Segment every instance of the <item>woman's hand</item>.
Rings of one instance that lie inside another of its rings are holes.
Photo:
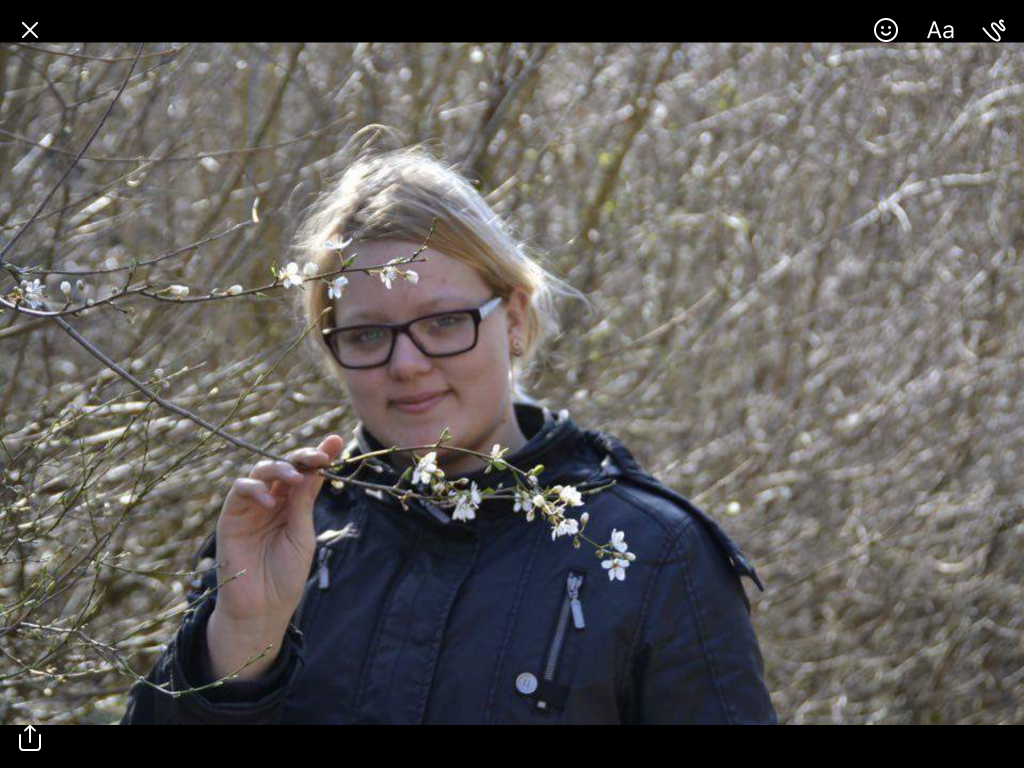
[[[235,479],[223,505],[216,529],[216,554],[220,567],[218,573],[221,582],[244,569],[245,573],[219,588],[215,609],[221,623],[237,627],[278,628],[283,632],[301,599],[316,546],[312,509],[325,477],[315,471],[334,462],[343,450],[343,439],[337,435],[330,435],[316,448],[299,448],[284,458],[304,469],[298,471],[288,462],[265,460],[256,464],[248,477]]]

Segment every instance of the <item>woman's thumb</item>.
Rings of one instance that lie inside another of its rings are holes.
[[[327,469],[340,455],[344,447],[344,442],[339,435],[330,435],[319,444],[317,450],[322,452],[325,456],[314,455],[314,457],[304,460],[306,470],[300,470],[305,476],[304,482],[294,487],[294,492],[300,495],[294,498],[302,498],[306,504],[312,504],[318,495],[326,478],[318,470]]]
[[[318,445],[318,450],[326,454],[327,460],[320,460],[313,465],[313,469],[327,469],[340,455],[344,446],[344,443],[341,437],[335,434],[327,437]],[[310,477],[310,484],[309,491],[314,498],[318,493],[326,477],[318,472],[313,472]]]
[[[317,448],[327,454],[332,462],[339,457],[344,447],[344,442],[342,438],[336,434],[332,434],[323,440]]]

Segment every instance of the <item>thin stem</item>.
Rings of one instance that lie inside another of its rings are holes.
[[[96,125],[88,139],[60,178],[37,208],[33,214],[15,234],[13,238],[0,251],[0,266],[8,269],[17,278],[16,267],[4,261],[4,257],[8,254],[34,222],[56,192],[63,184],[94,140],[116,104],[120,98],[129,81],[142,52],[145,43],[141,43],[133,59],[128,72],[119,89]]]

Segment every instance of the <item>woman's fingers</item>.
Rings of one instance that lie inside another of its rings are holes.
[[[247,478],[238,478],[234,482],[228,496],[250,500],[270,509],[275,508],[280,501],[288,497],[302,498],[311,503],[318,493],[324,479],[316,470],[328,465],[335,460],[343,448],[343,441],[338,435],[332,435],[322,441],[319,448],[306,447],[297,449],[287,454],[284,460],[262,460],[255,465]]]
[[[289,494],[294,504],[296,512],[307,511],[311,509],[319,493],[325,478],[318,470],[331,464],[340,454],[343,447],[343,440],[335,434],[323,440],[319,448],[301,448],[286,455],[286,459],[300,467],[303,481],[289,489]],[[310,521],[300,514],[296,521],[307,525]]]
[[[239,478],[234,481],[229,492],[229,497],[242,498],[253,501],[267,508],[272,509],[277,505],[277,501],[270,492],[266,484],[260,480],[249,478]]]
[[[322,462],[315,466],[328,466],[337,459],[340,454],[343,447],[343,441],[338,435],[331,435],[323,440],[318,447],[314,461]],[[311,482],[308,490],[312,498],[315,498],[319,492],[326,477],[318,473],[311,473]]]
[[[330,463],[330,457],[324,452],[318,449],[308,447],[297,449],[285,455],[285,459],[295,465],[299,470],[308,469],[315,469]]]
[[[285,458],[298,467],[304,477],[305,483],[300,489],[312,499],[317,495],[325,477],[316,470],[330,465],[340,454],[344,442],[338,435],[331,435],[322,442],[318,448],[301,448],[287,454]]]
[[[297,484],[303,480],[303,475],[288,462],[280,461],[265,460],[256,464],[248,477],[270,482],[276,479],[288,484]]]

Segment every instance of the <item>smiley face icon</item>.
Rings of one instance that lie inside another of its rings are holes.
[[[889,18],[882,18],[876,22],[874,29],[874,33],[877,39],[881,42],[892,42],[896,37],[898,33],[898,27],[895,21]]]

